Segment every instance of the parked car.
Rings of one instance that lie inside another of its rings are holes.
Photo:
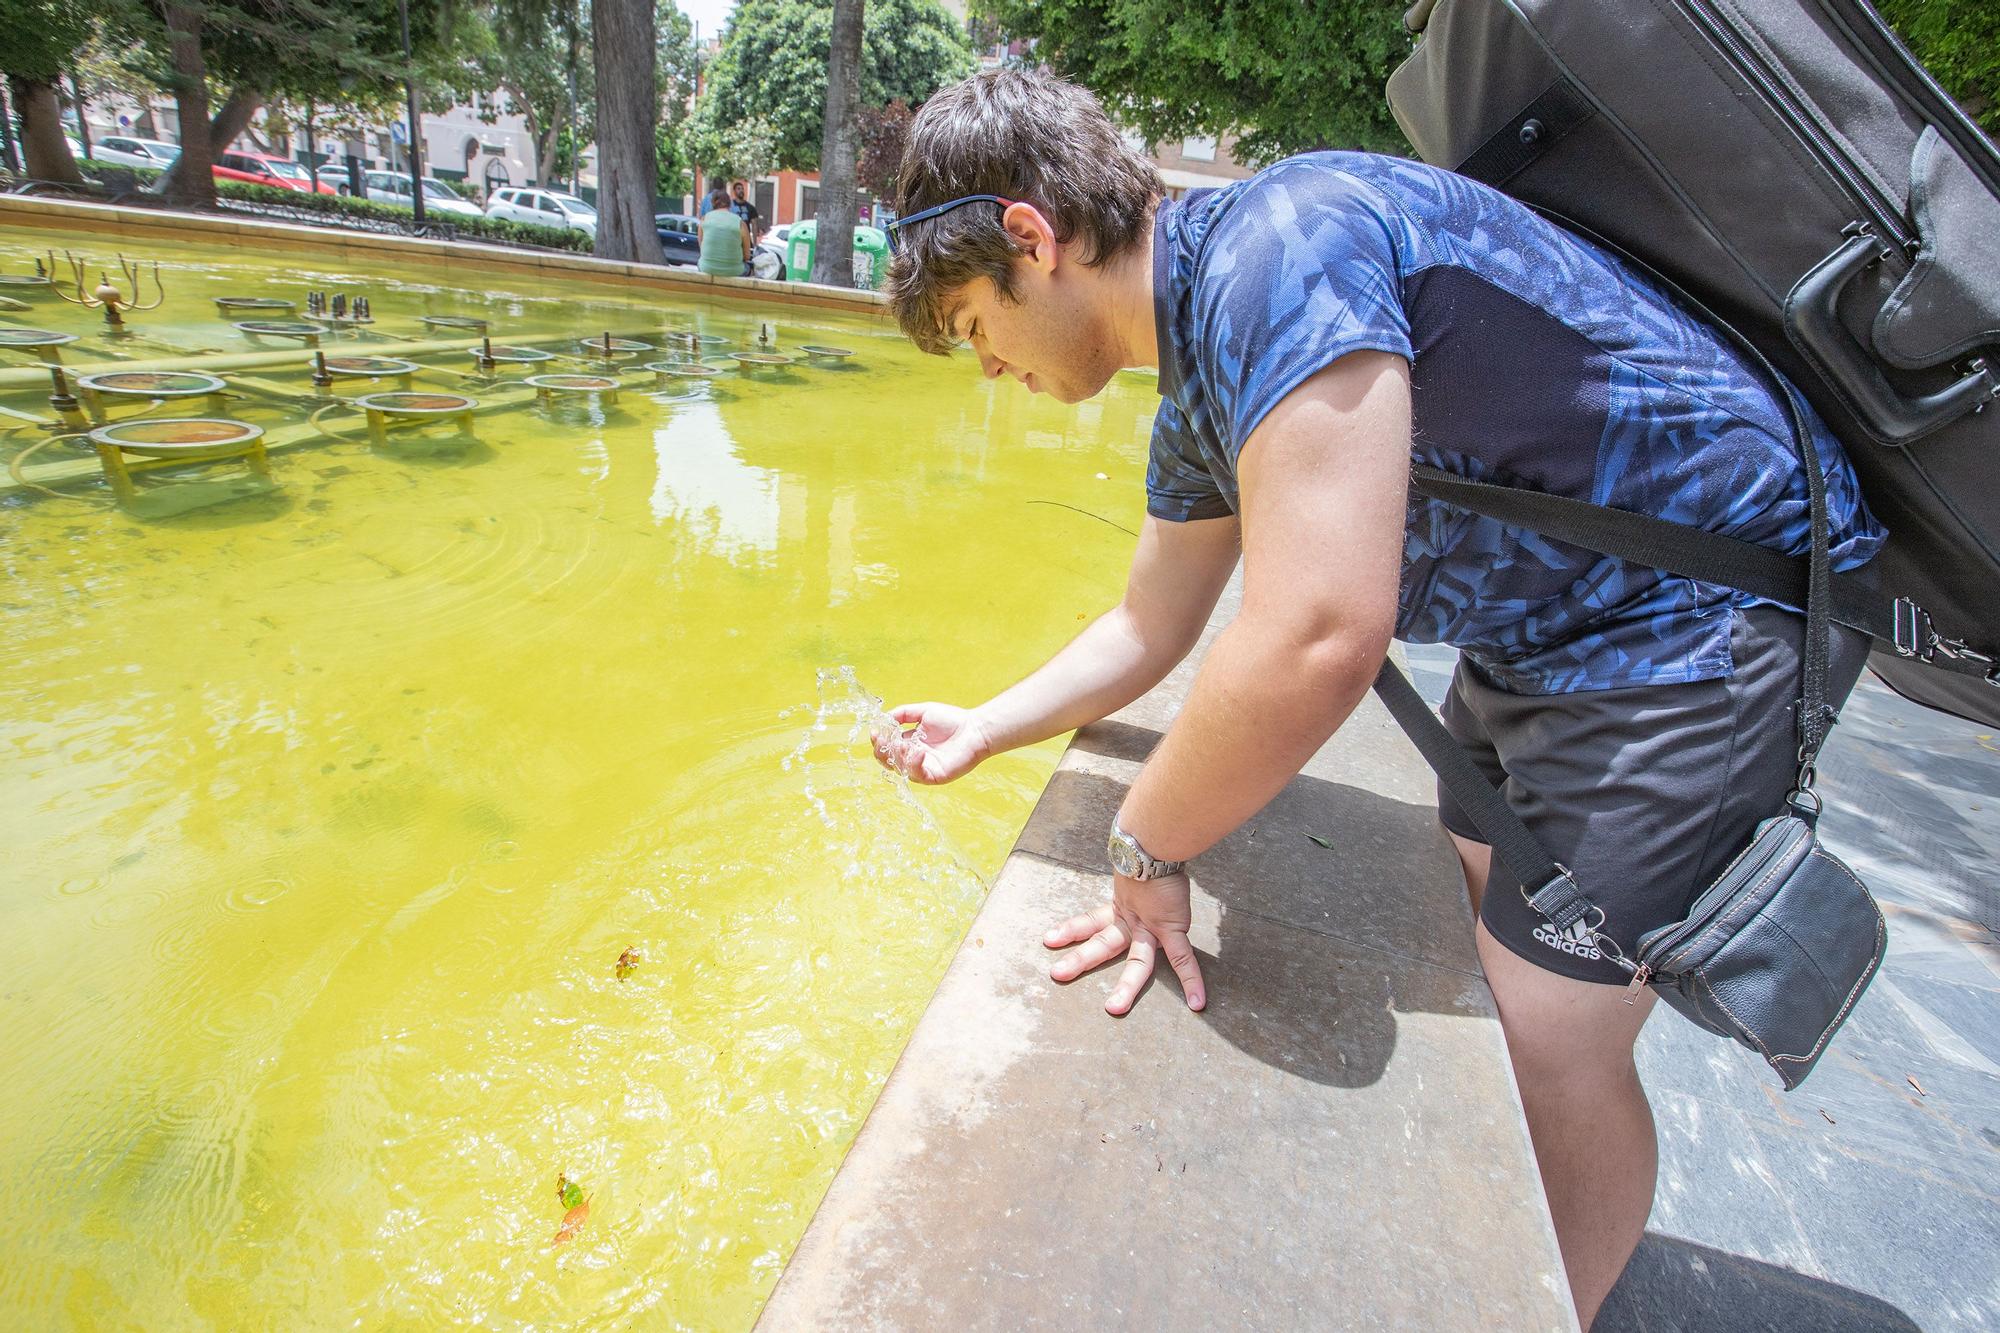
[[[485,216],[510,221],[584,231],[594,242],[597,228],[597,212],[588,203],[574,196],[547,189],[519,187],[497,189],[486,207]]]
[[[758,240],[752,254],[753,276],[767,280],[783,280],[786,270],[786,243],[791,229],[789,224],[778,226],[767,231]]]
[[[93,140],[91,157],[95,160],[121,165],[148,168],[164,171],[177,159],[181,151],[179,145],[163,141],[122,136],[104,136]]]
[[[667,261],[671,264],[693,265],[699,263],[700,249],[697,217],[681,214],[655,214],[655,226]]]
[[[409,175],[388,171],[369,171],[365,173],[367,199],[413,208]],[[422,182],[427,213],[477,217],[486,216],[482,209],[449,189],[443,182],[426,176]]]
[[[219,179],[231,179],[307,193],[313,192],[312,178],[304,166],[292,160],[268,154],[229,151],[222,154],[212,167],[213,175]],[[335,194],[333,187],[322,180],[318,193]]]

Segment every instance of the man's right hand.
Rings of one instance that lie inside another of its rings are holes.
[[[898,706],[888,713],[900,726],[914,726],[914,730],[875,734],[872,747],[879,763],[924,785],[941,785],[963,776],[994,751],[984,724],[973,711],[945,703],[929,702]]]

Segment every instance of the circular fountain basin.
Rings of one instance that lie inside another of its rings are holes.
[[[240,296],[214,297],[214,302],[222,312],[254,311],[283,312],[288,313],[296,308],[296,302],[279,298]]]
[[[302,321],[238,321],[233,326],[240,331],[251,336],[314,339],[322,336],[325,330],[319,325]]]
[[[158,399],[193,397],[224,392],[227,386],[223,380],[215,376],[194,372],[113,371],[79,376],[76,381],[83,388],[105,395]]]
[[[190,418],[129,421],[105,426],[89,433],[92,442],[148,457],[186,461],[234,457],[245,453],[263,436],[262,428],[249,423],[223,418]]]
[[[658,350],[653,344],[633,339],[611,338],[607,340],[601,337],[579,340],[584,350],[599,357],[619,358]]]
[[[540,390],[577,394],[593,394],[615,392],[620,386],[618,381],[607,377],[575,374],[552,374],[526,377],[523,382]]]
[[[77,335],[44,330],[17,328],[0,328],[0,347],[27,348],[39,348],[62,345],[76,341]]]
[[[46,276],[31,274],[0,274],[0,287],[23,288],[47,288],[52,286],[52,280]]]
[[[421,324],[432,328],[466,330],[483,333],[490,326],[487,320],[473,317],[444,315],[436,316],[419,316]]]
[[[495,345],[490,348],[490,359],[496,362],[509,363],[534,363],[555,360],[554,353],[532,348]],[[481,349],[469,349],[474,357],[481,356]]]
[[[644,364],[641,368],[662,377],[676,377],[692,379],[706,379],[713,378],[721,372],[715,367],[692,361],[662,361]]]
[[[798,358],[778,353],[743,351],[732,354],[735,360],[742,365],[757,369],[774,369],[793,364]]]
[[[466,412],[478,406],[477,401],[464,396],[444,393],[403,391],[364,395],[353,400],[354,406],[391,416],[408,417],[447,416]]]
[[[414,363],[394,358],[356,355],[352,356],[328,356],[323,359],[325,369],[332,375],[350,377],[378,378],[413,374],[421,368]]]
[[[816,344],[801,345],[800,350],[815,360],[838,361],[852,357],[854,353],[852,349]]]

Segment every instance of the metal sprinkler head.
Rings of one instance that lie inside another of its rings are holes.
[[[497,365],[493,356],[490,337],[483,336],[481,340],[481,347],[476,360],[477,368],[483,373],[491,374]]]
[[[314,368],[312,382],[315,387],[322,390],[329,389],[333,382],[326,365],[325,355],[323,351],[315,351],[313,360]]]

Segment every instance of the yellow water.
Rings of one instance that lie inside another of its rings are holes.
[[[478,419],[472,447],[397,436],[376,452],[360,432],[272,454],[276,491],[171,515],[173,487],[242,475],[235,463],[150,482],[136,513],[95,482],[60,498],[0,492],[0,1191],[12,1216],[0,1255],[0,1328],[748,1327],[769,1292],[1056,758],[1054,743],[994,761],[956,787],[908,792],[866,760],[866,695],[976,701],[1027,672],[1118,593],[1138,516],[1151,391],[1135,381],[1076,411],[913,352],[884,324],[765,306],[678,303],[455,269],[417,273],[163,246],[168,303],[131,326],[169,349],[256,350],[213,312],[211,296],[361,289],[374,301],[373,352],[428,338],[417,313],[489,314],[497,337],[695,327],[739,341],[771,318],[781,341],[854,347],[854,365],[656,393],[636,374],[614,408],[524,406]],[[82,333],[67,362],[167,355],[163,347],[106,342],[100,317],[43,296],[0,322]],[[588,1224],[557,1248],[559,1171],[590,1193]],[[305,419],[306,406],[244,398],[228,413],[273,429]],[[36,236],[0,230],[0,271],[21,272]],[[46,388],[0,389],[0,406],[46,415]],[[256,375],[303,395],[297,366]],[[44,436],[32,429],[0,441],[0,457]],[[485,393],[439,373],[418,385]],[[113,245],[68,239],[100,262]],[[36,462],[88,457],[60,444]]]

